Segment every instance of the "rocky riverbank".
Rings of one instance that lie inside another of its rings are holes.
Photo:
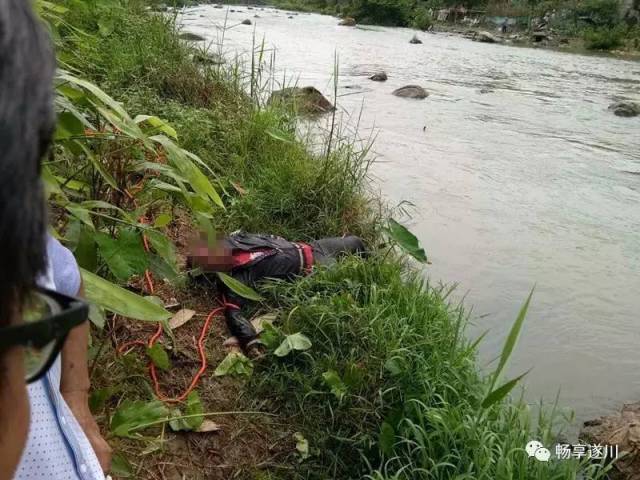
[[[463,27],[459,25],[441,24],[434,24],[433,28],[424,33],[441,33],[461,36],[471,40],[506,45],[534,48],[543,48],[582,54],[601,54],[612,55],[634,59],[640,59],[640,49],[619,50],[595,52],[586,48],[584,40],[579,37],[566,35],[551,29],[545,29],[536,31],[518,30],[508,31],[504,33],[497,31],[488,31],[482,28],[468,27]]]

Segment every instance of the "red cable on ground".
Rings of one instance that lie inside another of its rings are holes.
[[[169,398],[163,395],[161,391],[155,364],[152,362],[149,363],[149,370],[154,386],[154,390],[158,398],[163,401],[169,403],[178,403],[184,401],[190,393],[194,390],[207,367],[207,362],[205,350],[205,342],[213,317],[223,311],[224,311],[227,305],[225,301],[225,305],[218,307],[211,311],[203,325],[198,341],[198,348],[201,364],[199,369],[193,378],[189,386],[182,394],[175,398]],[[121,354],[127,349],[133,346],[141,346],[151,348],[162,335],[163,331],[162,323],[158,322],[158,326],[156,331],[152,336],[147,343],[140,340],[131,341],[124,344],[117,348],[117,352]],[[150,270],[145,270],[145,279],[148,291],[152,296],[155,292],[155,290]],[[150,252],[149,242],[147,237],[143,232],[143,244],[146,252]],[[125,192],[133,202],[136,207],[138,205],[135,199],[125,188]],[[139,219],[140,223],[146,224],[148,222],[144,216]]]

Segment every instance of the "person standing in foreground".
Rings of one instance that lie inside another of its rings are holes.
[[[63,369],[77,379],[78,356],[72,353],[61,361],[59,353],[63,349],[70,351],[79,346],[78,339],[66,342],[70,332],[86,323],[89,308],[84,302],[54,291],[55,284],[51,259],[46,256],[46,209],[40,176],[41,160],[48,150],[55,126],[52,89],[55,62],[49,38],[26,0],[0,0],[0,453],[0,480],[12,480],[22,459],[18,478],[57,480],[104,478],[89,442],[68,408],[55,381]],[[23,452],[29,436],[51,448],[48,458],[37,459],[37,467],[28,464],[34,450]],[[33,385],[28,394],[39,388],[44,388],[45,397],[35,399],[28,396],[27,384]],[[30,422],[30,410],[35,421]],[[63,372],[63,386],[67,381]]]

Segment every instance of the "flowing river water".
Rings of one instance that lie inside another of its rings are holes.
[[[377,159],[371,171],[374,185],[393,206],[404,200],[414,204],[409,225],[423,243],[432,263],[427,269],[431,282],[458,283],[457,293],[472,308],[470,337],[490,330],[481,345],[481,365],[498,356],[507,333],[531,287],[537,286],[520,341],[510,364],[511,376],[532,369],[525,379],[528,399],[552,401],[560,390],[560,404],[573,408],[581,421],[614,410],[626,401],[640,401],[640,118],[618,118],[606,109],[611,102],[625,98],[640,100],[640,63],[621,59],[479,43],[447,34],[421,34],[422,46],[407,43],[415,32],[408,29],[338,27],[336,18],[313,14],[293,14],[273,9],[230,7],[235,13],[208,5],[184,9],[179,17],[184,30],[205,36],[213,51],[250,56],[253,35],[276,53],[276,79],[285,77],[301,86],[313,85],[333,100],[334,55],[339,55],[339,118],[352,125],[361,111],[359,136],[377,133],[374,149]],[[431,93],[424,101],[393,97],[391,91],[407,84],[420,84]],[[366,75],[381,69],[390,74],[387,83],[371,82]],[[239,25],[248,17],[254,26]]]

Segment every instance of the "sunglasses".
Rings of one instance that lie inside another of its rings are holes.
[[[85,302],[47,289],[37,289],[28,298],[24,306],[22,317],[22,323],[0,329],[0,353],[17,346],[23,347],[26,376],[27,383],[33,382],[41,378],[53,364],[63,346],[69,332],[86,321],[88,317],[89,307]]]

